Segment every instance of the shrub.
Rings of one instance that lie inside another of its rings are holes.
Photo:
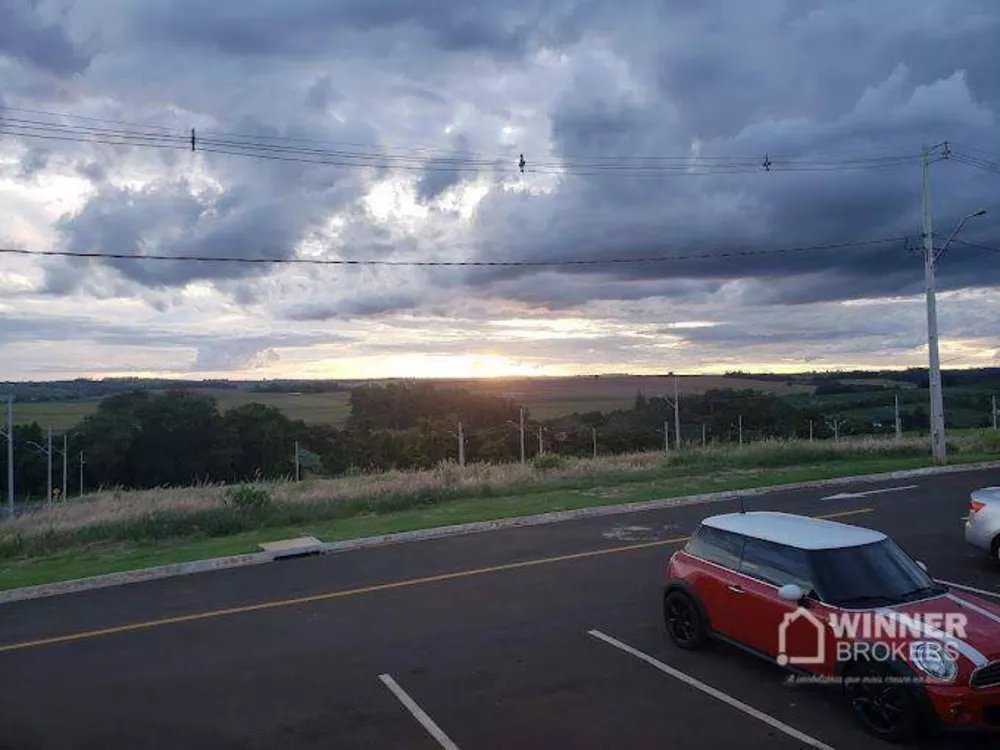
[[[566,463],[565,458],[557,454],[548,453],[535,456],[532,460],[532,464],[536,469],[543,470],[557,469],[562,467]]]
[[[270,493],[265,488],[246,485],[226,489],[225,504],[244,514],[257,514],[265,510],[271,505],[272,501]]]

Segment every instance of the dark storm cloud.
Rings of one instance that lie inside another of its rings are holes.
[[[918,81],[905,64],[900,64],[854,93],[847,108],[826,118],[805,111],[793,116],[764,116],[768,110],[782,111],[781,98],[766,87],[757,89],[757,113],[749,122],[743,114],[732,118],[701,146],[704,154],[763,158],[812,160],[795,171],[758,169],[751,175],[630,175],[611,169],[566,177],[559,189],[525,205],[518,195],[492,193],[479,209],[480,256],[553,261],[699,254],[718,255],[715,259],[615,266],[614,274],[621,281],[682,278],[711,280],[766,279],[773,286],[760,302],[808,302],[916,292],[920,269],[898,243],[886,246],[793,254],[767,251],[885,237],[904,237],[916,245],[921,234],[919,148],[945,139],[982,146],[998,140],[997,113],[976,97],[963,70],[939,80]],[[684,92],[676,99],[640,97],[618,83],[615,71],[599,60],[583,67],[551,113],[556,148],[571,165],[582,154],[685,154],[699,128],[684,117]],[[932,196],[937,231],[945,235],[963,215],[995,195],[997,177],[954,162],[932,165]],[[941,289],[1000,284],[1000,268],[984,254],[964,253],[939,270]],[[860,170],[845,161],[843,154],[867,156],[911,155],[907,164]],[[532,270],[502,270],[470,274],[470,283],[491,286],[491,282],[529,276]],[[985,244],[1000,245],[999,205],[978,225]],[[628,296],[629,284],[597,283],[590,293],[609,298]],[[606,277],[607,266],[568,266],[563,273]],[[745,62],[741,49],[710,63],[728,70]],[[803,62],[802,75],[808,82],[813,67]]]
[[[119,163],[106,154],[78,161],[99,190],[59,224],[68,248],[202,255],[287,256],[333,215],[347,222],[341,246],[349,258],[459,254],[464,258],[562,261],[701,254],[710,257],[649,264],[476,270],[411,276],[402,295],[351,287],[300,289],[290,313],[306,320],[432,308],[447,284],[464,283],[473,295],[523,301],[548,310],[568,309],[592,301],[666,297],[688,303],[716,294],[726,282],[740,282],[744,304],[794,304],[920,292],[920,261],[902,243],[809,252],[770,251],[883,237],[920,238],[920,171],[916,161],[879,169],[847,169],[846,158],[918,153],[921,144],[949,140],[958,154],[964,146],[998,150],[1000,4],[971,0],[956,14],[953,3],[929,0],[905,8],[890,0],[723,0],[710,4],[663,0],[565,2],[561,0],[406,2],[402,0],[249,0],[236,11],[217,3],[103,0],[76,13],[102,32],[103,51],[81,79],[81,93],[116,102],[113,116],[132,120],[131,108],[158,113],[173,127],[199,117],[217,130],[374,145],[391,131],[401,152],[422,157],[423,171],[411,172],[418,202],[431,202],[465,176],[443,169],[449,154],[416,146],[442,143],[442,132],[462,132],[453,155],[526,153],[529,165],[591,162],[549,186],[551,174],[513,175],[530,193],[495,186],[471,218],[471,238],[418,226],[411,235],[394,216],[378,224],[354,202],[368,187],[371,174],[215,154],[150,156],[149,164],[170,173],[142,189],[113,185]],[[967,212],[985,202],[990,214],[966,228],[965,238],[1000,247],[999,177],[952,161],[931,166],[935,231],[945,236]],[[271,272],[268,266],[127,262],[112,265],[127,281],[154,287],[182,284],[194,278],[243,280],[227,287],[241,305],[268,300],[249,277]],[[620,169],[622,157],[696,154],[751,159],[752,174],[626,174]],[[954,246],[938,270],[941,289],[1000,284],[1000,267],[989,253]],[[48,271],[49,292],[75,290],[81,267],[69,264]],[[216,192],[194,191],[181,175],[194,162],[221,185]],[[813,160],[809,170],[780,171],[788,159]],[[505,124],[519,134],[500,144]],[[767,154],[776,170],[757,168]]]
[[[240,13],[234,13],[224,4],[206,4],[192,0],[146,2],[134,16],[134,28],[137,34],[187,46],[205,47],[234,55],[294,57],[323,57],[348,33],[380,34],[386,42],[416,33],[422,36],[427,44],[452,52],[480,51],[504,57],[521,57],[533,44],[561,38],[568,28],[566,15],[552,11],[552,4],[543,0],[522,0],[510,3],[497,3],[490,0],[438,0],[434,2],[412,2],[405,0],[290,0],[282,4],[257,0],[241,4]]]
[[[429,160],[416,185],[416,192],[418,200],[425,203],[433,200],[468,176],[468,172],[463,172],[460,168],[463,161],[467,162],[472,156],[468,139],[460,134],[452,139],[454,151],[449,154],[435,157]]]
[[[201,333],[118,323],[110,323],[82,316],[71,316],[56,318],[7,316],[0,330],[0,345],[28,340],[37,342],[78,341],[92,341],[99,344],[130,346],[196,346],[205,351],[203,362],[213,349],[219,351],[219,357],[240,355],[246,360],[256,354],[283,347],[350,341],[350,337],[327,333],[298,332],[220,336],[213,332]]]
[[[347,319],[361,317],[374,317],[411,308],[420,303],[417,295],[397,293],[380,297],[359,296],[341,300],[335,303],[316,302],[292,307],[283,315],[286,319],[296,321],[321,321],[338,318]]]
[[[90,62],[88,56],[74,45],[62,26],[44,19],[38,8],[38,0],[0,0],[0,57],[6,57],[29,64],[40,70],[62,76],[67,76],[84,71]]]

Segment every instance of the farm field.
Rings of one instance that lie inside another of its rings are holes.
[[[505,396],[525,405],[534,418],[549,419],[578,412],[600,411],[605,412],[631,408],[638,392],[648,396],[673,395],[673,378],[654,376],[602,376],[598,377],[567,377],[430,381],[442,386],[467,389],[474,392]],[[342,427],[349,414],[349,390],[320,393],[259,393],[247,389],[199,388],[198,392],[216,397],[221,411],[254,402],[276,407],[292,419],[300,419],[309,424],[329,424]],[[72,428],[85,416],[95,411],[100,399],[14,403],[14,421],[19,424],[37,421],[40,426],[58,431]],[[702,393],[708,390],[726,388],[771,391],[780,395],[812,393],[811,386],[776,381],[708,375],[678,376],[678,391],[680,395]]]
[[[300,419],[309,424],[326,424],[343,425],[349,413],[349,393],[345,391],[325,393],[258,393],[247,390],[221,389],[198,389],[199,393],[216,397],[220,411],[224,411],[250,403],[260,403],[278,408],[291,419]],[[96,411],[100,399],[75,401],[60,401],[14,404],[14,422],[20,424],[36,421],[44,428],[50,427],[56,432],[74,427],[84,417]]]

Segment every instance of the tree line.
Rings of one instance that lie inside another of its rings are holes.
[[[461,422],[466,462],[508,462],[520,460],[522,406],[510,399],[418,382],[360,386],[351,390],[349,416],[343,428],[291,419],[275,407],[254,402],[222,411],[215,398],[195,390],[175,389],[160,393],[136,389],[108,396],[66,436],[68,486],[70,496],[80,492],[80,452],[84,458],[82,478],[85,490],[107,487],[143,488],[270,479],[299,476],[336,476],[352,471],[427,468],[458,457],[458,426]],[[835,429],[829,417],[816,405],[795,406],[773,394],[750,390],[717,390],[680,397],[681,439],[687,443],[752,441],[768,437],[831,437]],[[595,430],[600,454],[663,448],[666,428],[674,448],[674,406],[668,399],[638,394],[630,408],[606,412],[592,411],[542,421],[524,410],[526,460],[540,452],[587,456],[594,450]],[[15,467],[18,498],[40,500],[48,496],[47,436],[40,424],[15,425]],[[62,433],[53,439],[53,486],[62,488]],[[920,406],[904,414],[904,429],[927,429],[926,413]],[[840,435],[873,431],[872,424],[837,421]],[[0,450],[0,478],[6,477],[6,453]]]

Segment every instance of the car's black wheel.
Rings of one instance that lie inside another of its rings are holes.
[[[991,557],[994,563],[1000,563],[1000,534],[997,537],[993,539],[991,546]]]
[[[892,742],[906,742],[915,738],[922,728],[921,708],[915,693],[921,687],[900,680],[895,671],[882,664],[862,663],[850,670],[845,681],[845,693],[854,717],[867,732],[881,739]]]
[[[695,602],[689,595],[682,591],[674,589],[668,592],[664,598],[664,621],[667,632],[671,639],[678,647],[690,650],[698,649],[704,644],[707,634],[706,624]]]

